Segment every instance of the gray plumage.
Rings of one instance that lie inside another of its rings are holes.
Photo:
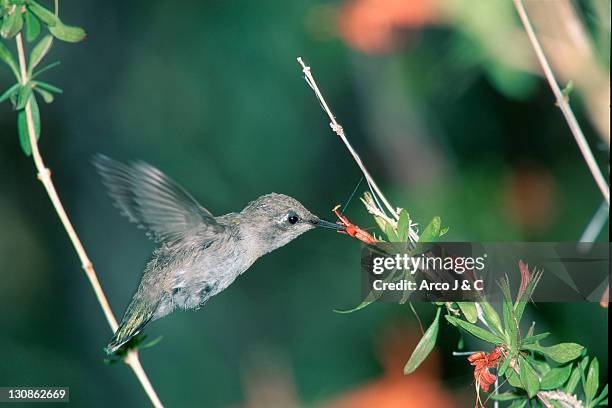
[[[94,158],[94,164],[102,178],[116,207],[131,221],[146,231],[147,235],[159,244],[145,268],[139,285],[125,313],[118,329],[106,348],[107,352],[111,354],[116,352],[143,329],[146,324],[170,313],[176,308],[187,309],[199,308],[209,299],[226,288],[261,256],[283,246],[305,232],[317,226],[340,229],[339,225],[323,221],[311,213],[298,201],[286,195],[273,193],[262,196],[251,202],[240,213],[231,213],[216,217],[203,207],[185,190],[159,170],[143,162],[137,162],[126,165],[101,155]]]

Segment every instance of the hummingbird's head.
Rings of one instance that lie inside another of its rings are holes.
[[[306,209],[300,202],[293,198],[282,194],[272,193],[260,197],[249,203],[241,213],[243,230],[251,239],[255,239],[262,255],[285,245],[305,232],[316,227],[322,227],[341,231],[344,227],[321,219]]]

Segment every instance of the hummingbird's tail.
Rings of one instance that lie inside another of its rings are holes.
[[[127,309],[120,325],[116,331],[113,337],[105,348],[106,353],[110,355],[117,353],[123,346],[140,333],[146,324],[150,322],[154,314],[155,307],[151,307],[151,305],[140,301],[135,297],[130,304]]]

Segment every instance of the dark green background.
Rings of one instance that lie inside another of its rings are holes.
[[[63,64],[45,77],[66,91],[52,105],[41,105],[43,127],[40,145],[59,192],[91,258],[116,315],[122,314],[154,245],[115,211],[89,161],[98,152],[123,160],[144,159],[174,177],[215,214],[238,210],[254,197],[273,191],[293,195],[318,215],[333,219],[330,208],[346,201],[361,174],[339,140],[331,131],[294,58],[301,55],[311,65],[321,88],[357,150],[394,205],[405,207],[421,226],[438,214],[450,228],[447,240],[502,241],[521,240],[576,241],[602,200],[544,80],[521,74],[516,83],[521,92],[512,96],[489,78],[486,58],[474,57],[479,47],[452,27],[431,28],[415,34],[402,48],[386,56],[368,56],[352,50],[340,39],[323,35],[330,21],[316,19],[317,2],[227,2],[86,2],[61,2],[61,19],[86,28],[89,38],[76,46],[56,42],[48,60],[60,59]],[[142,360],[162,400],[169,406],[225,407],[243,402],[245,365],[257,374],[260,362],[278,358],[291,370],[301,402],[314,405],[380,374],[375,348],[382,328],[392,323],[417,327],[407,306],[376,304],[355,314],[339,315],[331,310],[357,305],[360,292],[359,243],[330,232],[316,230],[257,262],[243,277],[199,312],[178,312],[149,326],[150,337],[165,336],[159,345],[142,353]],[[0,107],[0,272],[0,385],[69,385],[74,406],[145,406],[146,399],[130,370],[120,365],[104,366],[102,349],[111,334],[69,242],[28,159],[20,152],[14,115],[8,103]],[[552,341],[575,341],[584,344],[602,361],[602,372],[607,373],[607,311],[594,304],[539,304],[529,310],[539,329],[553,331]],[[550,221],[538,227],[519,225],[508,214],[506,199],[510,174],[525,166],[554,184]],[[444,383],[456,393],[471,389],[472,374],[465,360],[451,357],[459,336],[446,324],[440,335]],[[607,173],[607,152],[590,126],[578,97],[575,111]],[[374,224],[356,198],[346,210],[351,219],[367,228]],[[10,71],[0,70],[2,89],[11,85]],[[432,318],[429,305],[420,305],[423,320]]]

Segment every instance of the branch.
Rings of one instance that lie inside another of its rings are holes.
[[[348,140],[341,125],[337,121],[321,93],[311,73],[310,67],[305,64],[300,56],[296,59],[301,66],[307,83],[312,89],[331,122],[330,125],[331,129],[338,135],[345,145],[362,172],[368,184],[375,194],[372,195],[376,200],[376,195],[381,200],[385,207],[395,220],[399,220],[399,215],[397,211],[387,200],[366,168],[361,159]],[[418,241],[419,236],[410,224],[409,231],[410,239],[414,242]],[[381,213],[385,211],[380,207]]]
[[[599,235],[609,216],[609,207],[606,202],[602,202],[600,206],[585,229],[578,242],[585,243],[593,243]],[[585,248],[584,245],[580,247]]]
[[[32,152],[32,156],[38,173],[38,178],[43,185],[64,227],[81,262],[84,271],[93,289],[107,321],[113,332],[117,330],[118,324],[98,279],[92,264],[70,220],[65,211],[51,179],[51,172],[45,165],[38,147],[30,100],[25,107],[27,129]],[[155,408],[163,407],[140,362],[137,350],[130,350],[124,361],[134,372]],[[15,38],[18,52],[21,85],[26,85],[29,80],[27,73],[27,66],[23,44],[22,34],[18,33]]]
[[[559,86],[549,63],[546,57],[529,19],[522,0],[514,0],[514,4],[517,11],[546,78],[555,96],[557,105],[562,112],[564,116],[588,167],[592,175],[609,207],[610,202],[609,193],[609,186],[604,177],[595,160],[591,150],[572,110],[569,104],[568,99],[563,93]]]

